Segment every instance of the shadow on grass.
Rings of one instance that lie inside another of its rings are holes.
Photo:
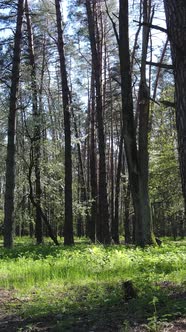
[[[13,249],[9,249],[3,248],[3,244],[1,239],[0,244],[0,259],[14,259],[23,257],[27,258],[31,258],[36,260],[39,259],[44,259],[48,256],[51,256],[56,257],[61,253],[64,251],[67,252],[71,252],[82,251],[86,249],[87,249],[87,247],[95,246],[95,244],[91,244],[89,240],[85,239],[82,242],[82,239],[78,241],[76,238],[75,245],[71,246],[64,246],[62,242],[59,246],[57,246],[52,243],[47,239],[47,240],[44,244],[36,245],[32,239],[28,242],[28,239],[23,238],[22,241],[15,243]],[[118,250],[124,248],[130,250],[132,246],[127,246],[123,245],[119,244],[121,245],[108,246],[100,245],[100,247],[103,247],[109,252],[115,251],[117,247]],[[134,245],[133,247],[132,245],[133,249],[135,249]]]
[[[6,259],[14,259],[22,257],[29,258],[37,259],[41,259],[45,258],[50,255],[50,256],[57,257],[59,253],[63,251],[68,252],[72,252],[85,249],[89,243],[84,242],[82,245],[82,243],[78,243],[74,246],[65,246],[61,244],[57,246],[49,242],[49,243],[45,244],[37,245],[33,243],[16,243],[13,249],[7,249],[3,248],[1,242],[0,245],[1,249],[0,250],[0,258]]]
[[[125,295],[122,283],[115,285],[109,285],[108,283],[100,285],[93,285],[92,289],[86,286],[79,286],[67,290],[65,294],[61,293],[56,294],[56,298],[52,300],[45,298],[44,302],[40,299],[35,298],[32,302],[23,303],[21,310],[23,315],[31,323],[41,322],[45,321],[45,325],[51,326],[50,331],[79,331],[83,332],[94,331],[106,332],[113,331],[129,331],[129,326],[139,326],[145,323],[150,331],[158,331],[157,326],[166,322],[173,321],[179,317],[186,317],[186,293],[184,289],[173,284],[168,284],[166,288],[162,285],[154,285],[150,286],[144,283],[142,288],[137,290],[138,296],[129,300],[125,300]],[[32,320],[27,318],[32,316]]]
[[[75,238],[75,246],[64,246],[61,238],[59,246],[54,245],[49,238],[45,239],[45,244],[37,245],[33,242],[36,240],[29,238],[24,237],[22,238],[16,238],[15,244],[13,249],[7,249],[3,248],[3,241],[1,237],[0,242],[0,259],[14,259],[22,257],[35,259],[35,260],[39,259],[43,259],[49,256],[57,257],[61,253],[64,251],[67,252],[83,251],[89,247],[96,245],[90,243],[90,241],[86,238],[81,239]],[[165,239],[165,243],[167,242],[170,246],[170,248],[166,246],[164,247],[156,247],[152,249],[157,255],[157,250],[162,253],[169,250],[172,251],[172,245],[178,248],[181,247],[185,249],[186,241],[179,241],[171,242]],[[119,245],[107,246],[101,245],[99,246],[105,248],[107,252],[112,252],[117,249],[119,250],[125,248],[126,251],[134,250],[139,249],[132,245],[127,245],[121,244]],[[139,250],[146,250],[146,248]]]

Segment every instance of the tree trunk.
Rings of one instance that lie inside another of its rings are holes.
[[[127,244],[131,243],[131,231],[130,231],[132,227],[131,228],[130,221],[131,221],[130,214],[130,184],[125,181],[124,184],[124,203],[125,213],[124,224],[124,228],[125,244]]]
[[[81,147],[79,140],[80,139],[79,135],[78,128],[74,112],[73,108],[72,106],[71,110],[73,121],[74,128],[75,134],[77,141],[76,146],[77,144],[78,160],[78,182],[79,196],[78,194],[79,203],[84,204],[86,204],[87,200],[87,193],[85,179],[84,173],[83,162]],[[77,233],[79,234],[78,237],[84,236],[84,231],[83,218],[80,213],[77,220]],[[70,102],[72,105],[72,99],[70,94]],[[86,219],[88,219],[87,217],[86,215]]]
[[[92,62],[95,81],[96,99],[96,114],[98,137],[99,161],[99,176],[98,180],[99,186],[99,216],[98,214],[100,231],[97,234],[97,240],[101,243],[109,244],[111,240],[110,236],[109,223],[109,216],[108,207],[107,192],[106,169],[105,143],[105,137],[103,119],[103,107],[101,85],[101,64],[100,45],[97,44],[96,39],[96,35],[94,18],[94,14],[92,9],[91,0],[86,0],[86,5],[88,21],[89,33],[91,47],[92,57]]]
[[[145,244],[149,244],[152,243],[152,230],[151,209],[149,201],[148,179],[149,177],[149,162],[148,145],[149,123],[149,110],[150,94],[150,90],[147,85],[146,72],[146,64],[147,54],[149,35],[149,26],[143,26],[142,37],[142,53],[141,58],[140,81],[138,97],[138,108],[137,112],[139,115],[139,138],[138,142],[139,148],[139,178],[141,186],[142,211],[143,235]],[[143,3],[143,21],[150,23],[150,15],[151,1],[145,0]],[[140,238],[141,225],[136,224],[136,239]]]
[[[57,27],[58,35],[58,49],[60,61],[60,67],[62,87],[63,110],[64,114],[64,120],[65,142],[65,210],[64,233],[64,245],[70,245],[74,244],[73,229],[72,201],[72,168],[71,145],[71,134],[70,111],[70,97],[68,83],[67,78],[66,63],[64,49],[63,35],[62,24],[62,20],[60,6],[60,0],[55,0],[56,14]]]
[[[143,178],[140,167],[142,165],[139,161],[136,140],[136,131],[134,121],[133,108],[132,89],[129,45],[128,22],[128,0],[120,0],[119,19],[119,53],[120,61],[121,79],[122,101],[122,110],[124,134],[124,141],[128,168],[130,185],[134,208],[136,226],[135,227],[136,230],[135,239],[136,244],[143,247],[147,244],[152,244],[151,221],[149,211],[148,201],[146,195],[148,191],[147,182],[143,183]],[[150,237],[149,237],[145,234],[150,234]]]
[[[34,136],[33,140],[34,154],[35,181],[35,190],[36,198],[35,196],[36,205],[35,228],[35,233],[37,244],[41,244],[43,241],[42,218],[41,217],[41,187],[40,164],[40,160],[41,154],[40,150],[41,138],[41,116],[40,111],[38,107],[38,94],[37,89],[38,91],[36,72],[35,54],[34,49],[34,43],[32,29],[32,25],[29,12],[28,4],[27,0],[25,0],[25,4],[26,18],[28,38],[29,59],[31,70],[31,79],[32,101],[32,106],[34,125]]]
[[[109,155],[110,163],[110,173],[109,171],[110,179],[110,184],[109,188],[110,196],[110,210],[111,230],[111,236],[115,243],[119,244],[119,219],[117,218],[115,219],[115,204],[114,196],[115,192],[114,183],[115,176],[114,159],[114,117],[113,115],[114,111],[113,102],[111,78],[110,63],[108,63],[109,83],[110,103],[110,157]],[[119,180],[118,185],[120,188],[120,172],[119,175]],[[107,54],[105,49],[105,59]],[[105,82],[106,80],[106,72],[105,74]],[[119,196],[119,191],[118,193],[118,198]]]
[[[186,217],[186,78],[185,80],[186,72],[186,11],[186,4],[184,0],[164,0],[166,19],[167,25],[168,35],[170,42],[171,47],[172,59],[174,69],[175,87],[176,109],[176,121],[178,137],[178,143],[179,155],[180,167],[182,186],[185,208],[185,219]]]
[[[114,211],[114,222],[112,226],[112,235],[114,242],[119,243],[119,204],[120,186],[121,177],[122,163],[123,146],[123,142],[124,138],[123,128],[121,128],[121,133],[119,146],[118,161],[116,175],[115,192]]]
[[[4,246],[7,248],[11,248],[13,245],[13,240],[14,204],[14,199],[15,177],[15,155],[16,147],[15,149],[16,139],[16,114],[17,100],[17,96],[19,81],[20,56],[21,50],[21,41],[22,35],[21,31],[22,27],[23,11],[23,0],[19,0],[18,3],[16,30],[14,40],[14,45],[13,58],[11,83],[10,96],[9,113],[8,118],[8,141],[7,148],[6,171],[6,179],[5,196],[4,211],[5,215],[4,220]]]
[[[33,192],[32,183],[32,169],[34,165],[34,162],[33,149],[31,145],[30,156],[30,163],[28,173],[29,191],[29,197],[32,204],[36,209],[37,205],[37,202],[35,201]],[[43,211],[41,207],[42,206],[37,207],[40,209],[39,214],[40,212],[41,217],[45,223],[45,224],[47,228],[48,234],[52,240],[53,240],[56,245],[59,245],[57,238],[57,235],[55,235],[49,222],[47,217]]]
[[[91,197],[92,201],[91,206],[91,217],[89,221],[88,232],[88,234],[90,238],[93,243],[95,242],[96,236],[98,230],[97,219],[97,211],[98,207],[97,196],[97,168],[96,170],[97,161],[95,148],[95,97],[94,80],[94,76],[92,71],[91,80],[90,93],[90,97],[88,101],[88,105],[90,117],[90,177]]]

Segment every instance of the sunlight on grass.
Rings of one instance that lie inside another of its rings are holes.
[[[24,246],[20,246],[10,251],[1,248],[0,273],[0,286],[10,288],[22,289],[42,285],[50,281],[55,282],[59,281],[62,282],[69,281],[67,282],[77,283],[82,280],[93,281],[101,281],[133,279],[138,279],[139,273],[146,276],[148,274],[149,278],[156,280],[160,278],[166,278],[177,274],[178,281],[184,279],[184,272],[186,264],[186,252],[185,245],[178,246],[174,244],[163,245],[161,248],[150,247],[146,249],[132,248],[127,248],[123,246],[118,246],[108,247],[91,245],[87,246],[83,244],[68,248],[43,245],[37,247],[33,245]]]
[[[39,316],[48,314],[67,313],[78,311],[88,312],[101,306],[105,308],[110,306],[114,306],[123,301],[123,309],[125,306],[125,293],[124,284],[126,280],[132,280],[138,295],[133,303],[133,299],[128,303],[132,306],[130,311],[137,317],[141,315],[152,316],[153,306],[149,304],[156,295],[161,303],[167,302],[159,284],[166,281],[173,282],[178,285],[186,284],[186,246],[184,241],[178,242],[168,242],[159,247],[148,247],[143,249],[119,245],[115,246],[88,245],[84,243],[75,245],[74,247],[54,246],[50,244],[36,246],[31,243],[22,243],[19,239],[18,243],[13,250],[6,250],[1,247],[0,256],[0,287],[16,290],[18,296],[23,303],[19,309],[22,315],[27,316]],[[180,304],[182,310],[186,302]]]

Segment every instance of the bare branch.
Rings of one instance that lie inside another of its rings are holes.
[[[155,81],[154,86],[153,99],[156,99],[156,96],[158,84],[159,79],[161,70],[161,67],[159,67],[157,71],[157,75]],[[168,37],[167,37],[162,53],[160,60],[160,64],[164,63],[163,62],[163,61],[166,51],[168,43]]]
[[[119,41],[120,43],[119,39],[118,30],[117,32],[116,24],[110,14],[108,8],[106,1],[106,0],[105,1],[106,12],[112,24],[115,35],[117,41],[118,47],[119,45]],[[114,13],[112,14],[115,16],[116,16]]]
[[[171,69],[174,69],[173,65],[165,64],[160,62],[158,63],[153,62],[149,61],[146,61],[146,64],[161,68],[169,69],[173,70]]]
[[[132,22],[139,23],[137,24],[142,25],[150,27],[150,28],[158,30],[167,34],[168,34],[168,33],[167,29],[161,27],[157,25],[154,25],[150,23],[146,22],[140,22],[135,20]]]
[[[175,102],[171,102],[166,100],[162,100],[162,102],[160,99],[160,103],[164,105],[164,106],[168,108],[168,107],[175,108],[176,107],[176,103]]]

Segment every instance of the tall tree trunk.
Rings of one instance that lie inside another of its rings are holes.
[[[91,197],[92,201],[91,210],[91,216],[89,228],[89,236],[92,242],[95,242],[96,237],[99,226],[97,222],[97,212],[98,208],[97,193],[97,171],[96,167],[97,163],[95,141],[95,98],[94,79],[94,75],[92,71],[91,80],[91,91],[89,103],[90,115],[90,175]]]
[[[41,244],[43,241],[42,220],[41,213],[41,185],[40,166],[40,162],[41,154],[40,150],[41,138],[41,114],[38,105],[38,94],[37,89],[38,91],[36,72],[35,54],[34,49],[34,42],[33,38],[32,25],[27,0],[25,0],[26,21],[27,25],[28,41],[29,55],[29,59],[31,70],[31,78],[32,100],[32,107],[34,123],[34,136],[33,140],[34,154],[35,181],[35,187],[36,195],[35,199],[36,203],[35,229],[35,233],[37,244]]]
[[[85,179],[84,173],[83,162],[81,147],[80,142],[79,143],[80,136],[78,130],[78,128],[74,112],[73,108],[72,106],[71,110],[73,121],[75,136],[77,140],[77,144],[78,160],[78,179],[79,199],[79,203],[84,204],[86,204],[87,200],[87,195]],[[78,223],[77,227],[79,231],[79,237],[84,236],[84,229],[83,222],[83,218],[81,214],[79,214],[78,219]],[[70,94],[70,103],[72,103],[72,99]],[[81,236],[80,234],[81,232]]]
[[[68,83],[67,78],[66,63],[64,49],[63,35],[62,24],[62,20],[60,6],[60,0],[55,0],[56,15],[58,38],[58,49],[60,61],[60,69],[62,85],[62,94],[63,104],[64,120],[65,142],[65,210],[64,233],[64,245],[70,245],[74,244],[73,229],[72,201],[72,168],[71,145],[71,134],[70,111],[70,97]]]
[[[124,196],[125,194],[124,201],[125,214],[124,223],[124,230],[125,240],[125,244],[130,244],[132,239],[131,234],[130,228],[131,230],[130,220],[131,222],[130,213],[130,184],[125,182],[124,185]]]
[[[119,243],[119,224],[115,223],[114,212],[114,172],[114,147],[113,128],[113,108],[111,111],[111,130],[110,137],[111,135],[110,158],[110,193],[111,191],[110,198],[110,208],[111,226],[111,231],[112,237],[115,243]]]
[[[122,127],[121,129],[121,133],[119,145],[118,161],[116,175],[115,192],[114,211],[114,223],[112,232],[112,236],[115,242],[118,243],[119,241],[119,231],[118,233],[119,227],[119,204],[120,186],[121,177],[122,163],[123,145],[124,136],[123,129]]]
[[[34,198],[34,195],[32,185],[32,169],[34,165],[34,155],[33,148],[31,145],[30,156],[30,163],[28,171],[28,175],[29,189],[29,197],[32,204],[35,208],[37,207],[37,203]],[[39,211],[42,218],[45,223],[45,224],[47,228],[48,234],[52,240],[53,240],[56,245],[59,245],[57,238],[57,235],[54,234],[51,226],[47,217],[43,211],[40,205],[39,207],[40,211]]]
[[[136,227],[136,233],[135,240],[137,245],[144,246],[153,243],[151,229],[149,228],[151,223],[150,216],[146,211],[149,209],[148,205],[149,203],[146,199],[146,193],[149,189],[145,187],[147,184],[143,184],[143,178],[141,174],[136,141],[136,132],[135,128],[133,110],[132,87],[131,77],[130,58],[129,44],[128,21],[128,0],[120,0],[119,17],[119,53],[120,61],[121,79],[122,101],[123,129],[124,127],[124,141],[128,168],[130,185],[134,208]],[[146,234],[150,234],[150,237],[147,238]]]
[[[180,167],[182,186],[185,208],[185,219],[186,217],[186,28],[186,4],[184,0],[164,0],[164,4],[165,8],[168,36],[170,41],[171,48],[172,58],[174,69],[175,87],[176,109],[176,121],[178,136],[178,141],[179,155]]]
[[[114,181],[115,177],[114,160],[114,120],[113,111],[114,113],[113,101],[112,90],[110,64],[108,59],[108,67],[109,83],[110,103],[110,158],[109,156],[110,162],[110,184],[109,188],[110,194],[110,210],[111,230],[111,236],[115,243],[119,243],[119,222],[118,224],[119,219],[115,218],[115,214],[114,207],[115,209],[114,200]],[[106,50],[106,46],[105,48],[105,59],[107,54]],[[119,176],[119,187],[120,185],[120,174]],[[105,75],[105,79],[104,79],[106,82],[106,72]],[[105,66],[106,68],[106,63]]]
[[[15,156],[16,132],[16,114],[17,100],[17,96],[19,81],[20,56],[21,50],[21,41],[22,35],[21,31],[22,27],[23,11],[23,0],[19,0],[18,3],[17,17],[16,30],[14,40],[14,48],[13,55],[12,74],[11,80],[10,99],[8,120],[8,141],[7,148],[6,171],[6,177],[5,198],[4,211],[5,215],[4,220],[4,246],[7,248],[11,248],[13,245],[13,240],[14,204],[14,199],[15,177]]]
[[[96,31],[95,26],[94,15],[92,5],[90,0],[86,0],[86,5],[88,21],[89,33],[91,47],[92,57],[92,62],[94,74],[95,81],[96,97],[96,114],[97,122],[98,138],[99,160],[99,216],[98,214],[99,221],[100,231],[97,235],[98,241],[102,243],[109,244],[111,239],[110,237],[109,222],[108,202],[107,197],[106,167],[105,144],[105,137],[103,119],[103,107],[101,85],[101,62],[100,45],[96,41]]]
[[[139,177],[141,189],[141,198],[143,206],[142,209],[142,213],[143,233],[144,243],[151,243],[152,229],[151,210],[149,200],[148,180],[149,174],[149,162],[148,145],[149,123],[149,108],[150,94],[150,90],[147,84],[146,73],[146,66],[147,54],[149,35],[149,26],[143,26],[142,35],[142,53],[141,58],[140,81],[138,97],[138,108],[137,112],[139,115],[139,138],[138,142],[139,148]],[[143,12],[143,21],[150,24],[150,19],[151,1],[147,0],[144,0],[142,12]],[[136,239],[140,238],[141,226],[142,225],[136,224]]]

